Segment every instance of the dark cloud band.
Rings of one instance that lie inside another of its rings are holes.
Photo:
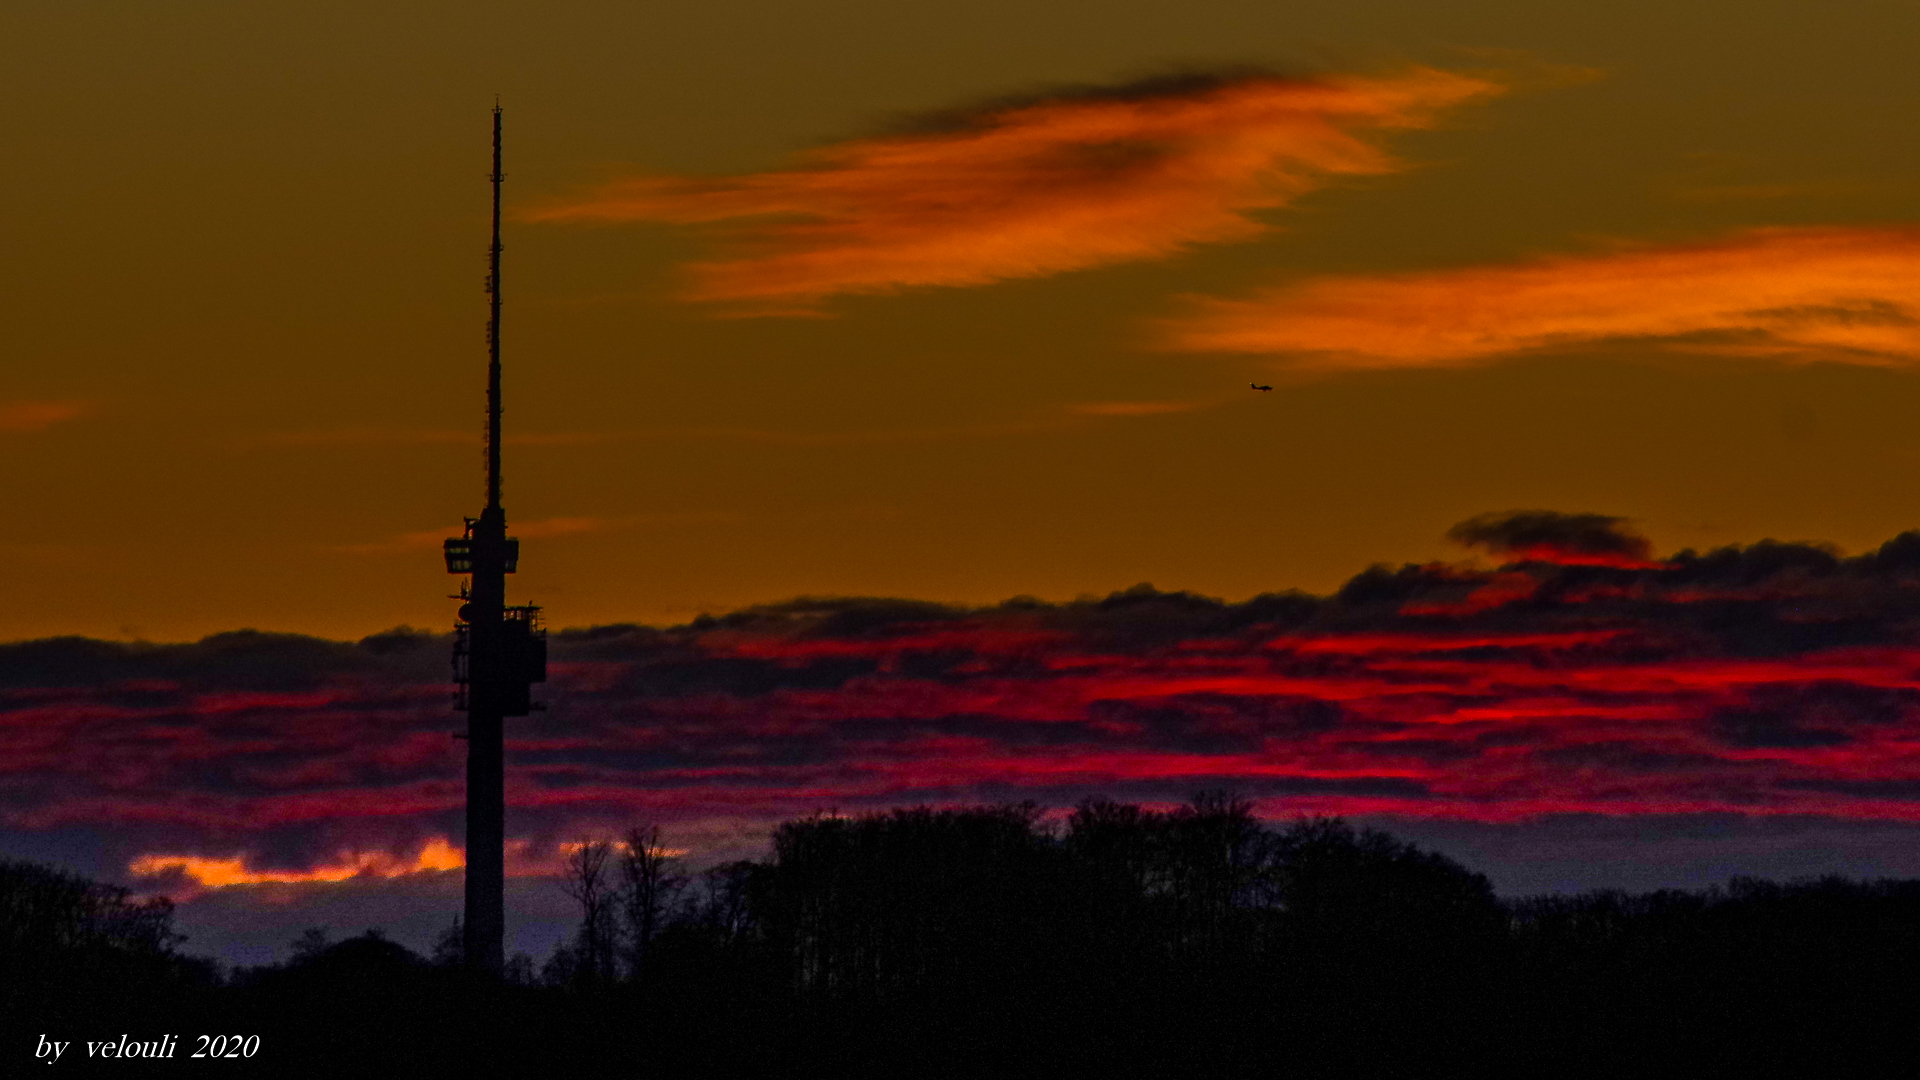
[[[1920,819],[1920,765],[1909,749],[1920,730],[1920,533],[1851,559],[1820,547],[1768,542],[1651,562],[1645,542],[1612,517],[1533,512],[1473,518],[1455,536],[1525,560],[1495,570],[1439,565],[1373,568],[1328,598],[1283,592],[1234,603],[1140,587],[1097,600],[966,608],[893,600],[807,600],[755,608],[670,629],[618,625],[555,634],[549,710],[509,734],[510,818],[523,871],[539,872],[564,840],[637,818],[674,823],[767,822],[823,808],[1030,798],[1061,805],[1088,794],[1171,802],[1202,788],[1237,788],[1271,814],[1305,811],[1502,823],[1568,814],[1811,815],[1905,821]],[[444,637],[398,631],[352,643],[246,632],[164,647],[65,638],[0,646],[0,824],[17,834],[90,832],[118,865],[164,853],[175,871],[265,881],[442,867],[462,806],[461,753],[446,687]]]

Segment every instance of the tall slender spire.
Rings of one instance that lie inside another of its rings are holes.
[[[545,638],[535,605],[507,606],[504,577],[517,569],[518,541],[508,537],[501,499],[501,265],[502,111],[496,102],[493,113],[492,227],[487,284],[489,298],[486,454],[487,504],[478,518],[469,518],[464,535],[445,542],[447,571],[471,576],[458,595],[463,602],[455,625],[454,678],[460,689],[458,704],[467,717],[466,855],[463,942],[467,963],[476,970],[497,976],[504,966],[504,717],[526,716],[532,708],[530,685],[545,681]]]
[[[501,504],[501,351],[500,329],[501,309],[501,197],[504,174],[503,169],[502,110],[497,101],[492,112],[492,237],[489,249],[489,272],[487,283],[490,310],[487,337],[489,352],[488,385],[488,422],[486,436],[487,473],[487,508],[498,508]]]

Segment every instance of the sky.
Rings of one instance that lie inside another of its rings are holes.
[[[310,922],[407,919],[417,940],[457,894],[459,770],[441,658],[453,606],[436,547],[479,507],[489,108],[506,110],[506,511],[524,554],[509,595],[542,605],[557,634],[550,711],[510,737],[518,924],[557,933],[566,913],[540,882],[569,838],[651,816],[709,857],[753,851],[769,822],[812,809],[1027,797],[1060,807],[1090,793],[1175,802],[1201,786],[1239,786],[1268,812],[1368,815],[1488,871],[1503,890],[1704,882],[1729,873],[1920,873],[1911,863],[1913,673],[1906,532],[1920,496],[1920,143],[1902,135],[1920,90],[1903,50],[1920,18],[1909,5],[1122,2],[563,4],[29,3],[9,4],[0,41],[9,167],[0,171],[0,489],[9,495],[0,649],[0,850],[173,890],[202,944],[260,959]]]

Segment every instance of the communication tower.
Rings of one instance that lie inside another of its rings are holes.
[[[464,953],[470,967],[498,975],[504,965],[504,717],[528,715],[536,706],[530,701],[530,686],[546,679],[546,642],[537,605],[508,606],[505,601],[505,575],[516,571],[519,543],[508,536],[501,496],[501,258],[502,114],[498,104],[493,110],[492,233],[486,289],[489,297],[487,411],[485,443],[487,502],[479,518],[466,518],[463,535],[443,543],[447,572],[469,576],[457,596],[462,602],[455,625],[453,672],[458,689],[456,704],[467,716],[466,856],[463,937]]]

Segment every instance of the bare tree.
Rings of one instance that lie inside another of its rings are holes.
[[[677,899],[688,883],[688,878],[679,869],[679,860],[667,853],[662,844],[659,826],[641,826],[630,829],[625,842],[621,864],[621,897],[627,938],[629,970],[636,981],[642,978],[652,943],[673,915]]]
[[[564,887],[580,908],[582,917],[577,946],[578,958],[577,977],[582,983],[599,984],[609,980],[613,974],[617,934],[616,917],[617,885],[609,863],[615,845],[609,840],[591,840],[580,843],[568,857]]]

